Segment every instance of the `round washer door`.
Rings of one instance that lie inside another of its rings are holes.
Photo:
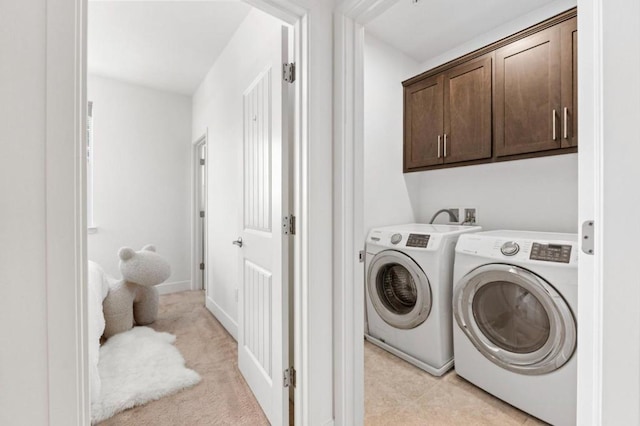
[[[369,266],[367,278],[367,289],[371,302],[379,316],[388,324],[395,328],[406,329],[414,328],[426,321],[431,309],[431,290],[426,274],[412,258],[400,252],[393,250],[385,250],[375,255]]]
[[[537,375],[554,371],[566,363],[574,353],[576,345],[576,324],[572,312],[563,297],[546,281],[529,271],[512,265],[494,264],[480,267],[467,274],[456,286],[453,303],[454,316],[458,324],[478,350],[489,360],[501,367],[514,372],[531,375]]]

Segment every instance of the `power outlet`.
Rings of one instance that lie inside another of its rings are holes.
[[[467,224],[474,225],[478,223],[478,216],[477,209],[475,208],[464,208],[463,213],[464,211],[464,217],[461,219]]]

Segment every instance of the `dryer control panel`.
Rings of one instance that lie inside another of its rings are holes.
[[[578,234],[549,233],[505,230],[506,231],[492,231],[468,234],[463,235],[459,238],[455,253],[484,257],[500,263],[506,262],[521,265],[534,265],[542,263],[556,267],[576,267],[578,263],[579,247]]]
[[[570,263],[572,245],[556,244],[546,244],[535,242],[534,241],[531,250],[530,259],[532,260],[547,261],[565,263]]]

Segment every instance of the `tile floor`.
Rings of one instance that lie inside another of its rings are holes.
[[[382,425],[468,426],[473,425],[525,425],[529,426],[546,424],[507,404],[476,387],[460,377],[452,370],[440,378],[436,378],[370,343],[365,340],[365,425],[375,426]]]

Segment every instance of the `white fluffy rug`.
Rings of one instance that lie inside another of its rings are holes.
[[[106,419],[123,410],[152,401],[197,384],[202,379],[196,372],[185,367],[185,360],[173,344],[177,338],[173,334],[159,332],[147,327],[136,327],[129,331],[113,336],[101,347],[98,367],[102,385],[101,392],[96,401],[92,401],[92,424]]]

